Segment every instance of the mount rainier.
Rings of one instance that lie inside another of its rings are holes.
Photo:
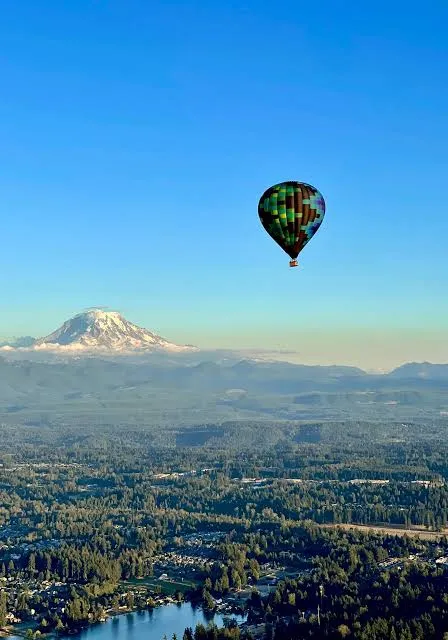
[[[62,324],[62,326],[52,333],[42,338],[35,340],[33,344],[25,348],[35,351],[82,352],[95,352],[128,353],[144,351],[148,352],[165,352],[176,353],[197,351],[198,349],[192,346],[185,346],[172,343],[160,336],[127,320],[119,312],[93,309],[76,315]],[[10,349],[14,347],[2,347]]]

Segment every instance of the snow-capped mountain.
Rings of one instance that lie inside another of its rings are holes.
[[[79,314],[68,320],[58,329],[49,335],[35,341],[32,350],[39,350],[74,352],[97,351],[119,353],[124,353],[138,351],[161,351],[172,352],[197,351],[195,347],[174,344],[155,334],[128,321],[118,312],[94,309]]]

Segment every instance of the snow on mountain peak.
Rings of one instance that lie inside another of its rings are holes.
[[[63,323],[61,327],[47,336],[36,341],[32,349],[39,350],[61,350],[70,352],[89,351],[129,352],[136,351],[167,351],[172,352],[193,351],[198,350],[194,347],[176,345],[146,329],[140,327],[128,321],[118,312],[99,309],[90,309],[77,315]]]

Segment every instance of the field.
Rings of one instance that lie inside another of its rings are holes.
[[[160,590],[161,593],[168,595],[172,595],[177,591],[184,593],[192,589],[196,588],[197,584],[190,581],[179,582],[171,580],[161,580],[151,577],[138,579],[137,578],[125,581],[121,584],[134,587],[139,586],[144,586],[155,591]]]
[[[432,540],[441,538],[446,535],[448,535],[448,528],[438,532],[416,527],[414,528],[407,528],[390,526],[372,525],[344,524],[330,524],[321,526],[328,528],[356,529],[356,530],[387,535],[418,537],[423,539]]]

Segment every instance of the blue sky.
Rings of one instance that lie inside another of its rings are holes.
[[[209,2],[41,0],[3,0],[0,21],[2,97],[0,104],[0,185],[2,217],[0,335],[44,334],[87,306],[106,305],[174,339],[206,346],[238,346],[299,349],[315,339],[308,359],[374,362],[364,347],[375,331],[380,346],[404,341],[397,360],[413,358],[416,340],[423,358],[428,340],[434,345],[428,356],[448,358],[444,329],[448,319],[448,281],[446,192],[448,127],[448,46],[446,40],[448,4],[434,0],[426,13],[406,2],[344,2]],[[327,201],[327,214],[321,229],[301,255],[302,269],[289,270],[287,257],[264,232],[257,218],[257,200],[266,187],[282,179],[298,179],[317,185]],[[349,333],[342,352],[329,347]],[[415,336],[404,344],[406,330]]]

